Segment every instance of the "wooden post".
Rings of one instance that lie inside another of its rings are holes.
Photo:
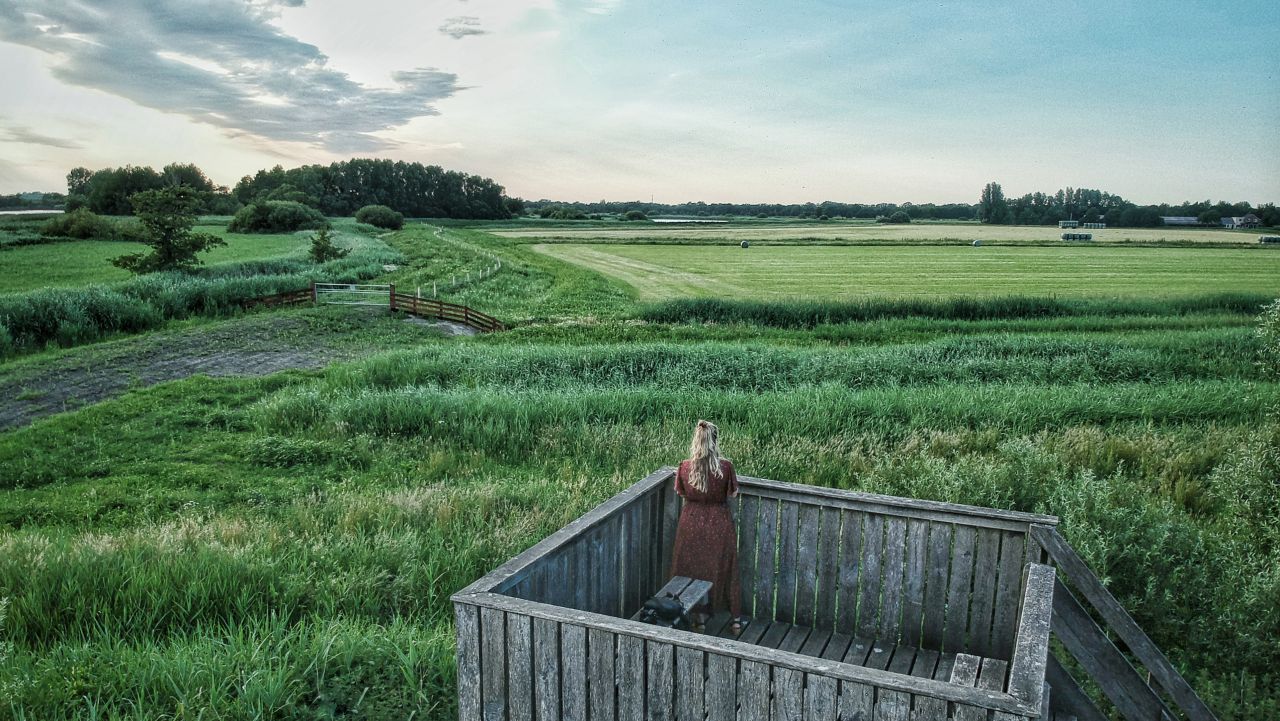
[[[310,293],[313,304],[317,303],[318,301],[316,286],[315,280],[310,280]]]
[[[432,286],[432,297],[438,297],[437,284],[434,280]]]
[[[396,310],[395,285],[390,283],[389,288],[389,304],[391,312]]]

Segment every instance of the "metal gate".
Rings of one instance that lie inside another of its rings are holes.
[[[387,307],[391,306],[391,297],[394,292],[394,286],[389,284],[351,284],[315,283],[313,287],[313,296],[316,303],[330,304],[378,306]]]

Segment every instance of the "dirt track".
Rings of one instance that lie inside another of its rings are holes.
[[[25,426],[41,418],[122,395],[129,390],[201,374],[212,376],[261,376],[289,369],[316,369],[338,360],[354,358],[398,345],[403,346],[406,323],[352,311],[342,317],[318,324],[315,317],[296,313],[255,315],[177,331],[166,331],[82,347],[54,357],[0,365],[0,431]],[[371,336],[367,342],[354,342],[349,333],[358,325],[374,325],[400,341],[386,344]],[[413,326],[428,326],[420,332],[423,339],[457,330],[419,321]]]

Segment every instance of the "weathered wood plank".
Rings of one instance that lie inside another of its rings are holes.
[[[588,630],[588,654],[587,665],[590,680],[589,689],[591,721],[613,721],[616,717],[617,683],[616,676],[616,637],[613,633],[600,629],[593,628]]]
[[[949,682],[953,669],[956,654],[946,653],[944,652],[939,655],[937,666],[934,672],[933,678],[937,680]]]
[[[663,509],[662,526],[663,532],[662,539],[661,562],[662,574],[667,574],[671,568],[679,517],[682,511],[682,500],[675,491],[674,478],[672,483],[665,484],[662,488],[662,499]]]
[[[674,633],[667,629],[618,618],[567,609],[491,593],[479,593],[470,600],[479,606],[555,620],[562,623],[562,632],[570,624],[613,631],[624,637],[669,643],[749,661],[806,672],[813,671],[814,658],[700,634]],[[1038,704],[1031,708],[1007,694],[964,689],[951,684],[905,676],[843,663],[832,663],[824,673],[836,679],[912,693],[923,693],[955,702],[1026,715],[1038,709]]]
[[[904,573],[904,590],[902,606],[902,620],[900,628],[900,639],[911,645],[921,645],[924,603],[924,592],[927,581],[926,560],[929,523],[916,519],[909,519],[907,523],[906,550]]]
[[[770,666],[766,663],[744,660],[739,663],[738,685],[739,721],[770,721]]]
[[[481,606],[480,613],[482,650],[481,655],[482,690],[482,705],[484,721],[505,721],[507,708],[506,667],[506,615],[502,610]]]
[[[675,676],[674,671],[674,647],[670,644],[650,641],[645,643],[647,648],[647,711],[646,718],[650,721],[674,721]]]
[[[802,718],[808,721],[837,721],[837,697],[838,683],[833,679],[823,675],[814,673],[806,675],[804,697],[804,706]]]
[[[706,674],[704,651],[677,646],[675,650],[675,716],[677,721],[704,721],[705,716]]]
[[[843,661],[853,639],[850,635],[838,632],[834,632],[830,637],[826,644],[825,648],[821,653],[821,658],[828,660],[839,661]]]
[[[745,493],[828,506],[837,506],[872,513],[937,520],[1011,530],[1025,530],[1028,523],[1052,526],[1058,523],[1057,517],[918,499],[912,499],[788,483],[746,476],[738,476],[739,483]]]
[[[779,650],[798,653],[812,631],[811,627],[799,625],[794,625],[788,632],[778,646]]]
[[[966,650],[967,627],[974,563],[976,540],[976,530],[966,526],[955,526],[953,536],[954,542],[951,554],[951,568],[948,586],[943,650],[954,653]]]
[[[1015,635],[1017,631],[1019,606],[1022,594],[1024,561],[1025,555],[1025,534],[1004,531],[1002,535],[992,634],[991,656],[1007,660],[1012,658]]]
[[[1082,721],[1108,721],[1090,698],[1086,695],[1077,682],[1055,657],[1050,653],[1046,669],[1046,683],[1054,689],[1052,707],[1060,717],[1064,712]]]
[[[819,583],[818,568],[818,543],[820,507],[807,504],[799,508],[797,534],[795,623],[810,627],[814,627]]]
[[[821,512],[818,545],[818,564],[817,577],[820,581],[817,585],[817,604],[815,609],[814,628],[826,631],[833,631],[835,627],[840,567],[839,561],[841,521],[842,513],[839,509],[823,508]]]
[[[892,659],[894,651],[894,645],[874,639],[870,645],[870,651],[863,665],[868,668],[880,670],[887,670],[889,664]]]
[[[453,599],[465,601],[465,596],[483,592],[492,592],[504,593],[521,580],[521,571],[580,535],[585,531],[605,521],[615,513],[654,488],[660,486],[674,474],[675,468],[663,467],[629,487],[554,533],[455,594]]]
[[[999,552],[1000,532],[992,529],[979,529],[977,533],[977,542],[968,635],[967,651],[981,656],[990,655],[991,649],[991,633]]]
[[[1191,721],[1217,721],[1216,717],[1164,655],[1057,531],[1052,527],[1037,524],[1031,527],[1032,537],[1077,588],[1089,603],[1150,673],[1155,681],[1170,695]]]
[[[737,666],[739,661],[735,658],[713,653],[707,653],[707,676],[705,690],[707,721],[735,721],[738,695],[737,682]]]
[[[821,658],[832,635],[830,631],[814,629],[805,641],[799,652],[805,655],[817,658]]]
[[[922,614],[922,626],[921,645],[931,648],[941,648],[943,644],[943,633],[946,609],[946,598],[952,528],[949,524],[928,523],[928,547],[926,555],[925,590]]]
[[[456,655],[459,721],[482,721],[481,697],[481,633],[479,609],[473,605],[454,602],[457,638],[457,650]]]
[[[879,637],[889,644],[898,641],[901,627],[904,590],[904,567],[906,547],[906,520],[898,518],[891,518],[886,520],[886,530],[881,599],[881,608],[879,616]]]
[[[1000,691],[1004,689],[1008,666],[1006,661],[985,656],[982,660],[977,684],[977,688],[993,691]],[[1041,695],[1037,695],[1038,702]]]
[[[532,618],[522,614],[509,614],[507,620],[507,671],[508,717],[509,721],[533,721],[533,692],[534,688],[532,640]]]
[[[870,515],[865,517],[861,558],[862,566],[858,607],[858,620],[856,628],[859,636],[875,637],[877,633],[880,607],[881,585],[881,575],[884,557],[884,535],[885,517],[880,515]]]
[[[873,717],[873,708],[875,696],[875,687],[871,684],[843,681],[839,682],[838,714],[840,721],[870,721]]]
[[[739,641],[750,644],[758,644],[763,635],[771,625],[769,621],[762,619],[753,619],[742,632],[738,638]]]
[[[756,599],[755,588],[757,568],[757,531],[759,523],[759,499],[755,496],[741,496],[739,512],[737,517],[738,555],[740,574],[740,585],[742,593],[742,613],[747,616],[756,616],[755,603]]]
[[[837,591],[837,605],[835,630],[850,635],[855,634],[862,562],[862,540],[865,515],[861,513],[844,511],[842,515],[839,583]]]
[[[1162,719],[1161,713],[1175,719],[1173,714],[1087,613],[1072,593],[1057,579],[1055,583],[1054,598],[1053,632],[1124,717],[1134,719]]]
[[[791,624],[783,622],[776,622],[771,624],[757,644],[770,649],[777,649],[792,627]]]
[[[662,548],[652,540],[662,538],[662,518],[663,514],[662,497],[662,487],[657,487],[647,495],[647,531],[646,538],[650,540],[645,545],[644,553],[646,561],[645,571],[647,581],[643,584],[646,591],[646,595],[650,596],[665,583],[668,575],[669,568],[663,569],[662,564]]]
[[[777,501],[765,502],[760,503],[760,517],[757,529],[757,541],[758,545],[754,616],[758,620],[771,621],[775,619],[774,603],[775,589],[777,529],[779,508]]]
[[[587,629],[571,622],[561,623],[560,631],[561,681],[561,710],[563,721],[586,721],[586,711],[588,707],[587,662]]]
[[[630,616],[640,609],[645,599],[641,586],[640,560],[636,549],[646,542],[641,535],[642,529],[641,517],[643,505],[635,503],[622,511],[624,526],[623,565],[625,606],[622,615]]]
[[[916,651],[915,659],[909,672],[913,676],[924,678],[933,678],[933,674],[937,664],[939,654],[936,650],[921,648]]]
[[[908,721],[910,709],[911,694],[899,691],[879,690],[876,695],[875,713],[877,719],[884,719],[888,721]],[[900,645],[893,649],[893,656],[886,669],[888,672],[904,675],[908,674],[913,664],[917,649],[913,647]]]
[[[1049,640],[1052,623],[1055,573],[1052,567],[1039,564],[1029,564],[1026,573],[1024,597],[1018,622],[1017,642],[1013,654],[1008,690],[1010,694],[1030,704],[1040,696],[1044,683],[1049,650]]]
[[[854,637],[851,641],[843,660],[844,663],[864,667],[868,665],[867,660],[875,645],[874,640],[863,637]]]
[[[912,721],[932,721],[946,718],[947,706],[945,701],[924,695],[915,695],[911,717]],[[910,672],[912,676],[923,678],[933,678],[937,667],[939,652],[929,649],[920,649],[917,653]]]
[[[646,686],[645,639],[623,635],[618,638],[616,667],[617,671],[618,709],[618,721],[643,721],[646,697]]]
[[[778,538],[777,584],[774,619],[788,623],[796,623],[796,603],[797,581],[799,503],[783,502],[780,508],[780,518]]]
[[[794,670],[781,668],[774,669],[772,682],[773,712],[771,717],[772,721],[803,721],[804,701],[804,673]]]
[[[977,681],[981,662],[981,657],[966,653],[958,653],[954,658],[950,679],[950,683],[963,687],[974,687]]]

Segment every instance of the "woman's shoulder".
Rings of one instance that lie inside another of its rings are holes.
[[[733,462],[728,459],[720,458],[720,466],[722,471],[726,472],[733,471],[734,467]]]

